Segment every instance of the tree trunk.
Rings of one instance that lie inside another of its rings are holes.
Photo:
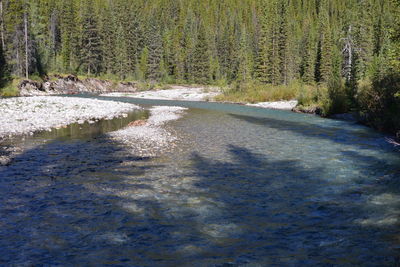
[[[24,17],[25,35],[25,76],[27,80],[29,77],[29,70],[28,53],[28,30],[27,11],[25,11]]]
[[[5,32],[4,28],[4,24],[3,7],[3,2],[4,1],[0,0],[0,15],[1,31],[1,41],[3,49],[5,49],[4,30]]]

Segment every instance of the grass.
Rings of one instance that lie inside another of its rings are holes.
[[[296,99],[302,104],[306,105],[315,102],[314,98],[318,93],[317,87],[303,84],[299,82],[294,82],[288,85],[279,85],[263,84],[255,82],[251,82],[244,84],[234,84],[224,89],[222,94],[216,97],[216,101],[240,102],[251,103],[273,101],[291,100]]]
[[[12,81],[8,83],[5,87],[1,88],[0,89],[0,96],[5,97],[14,97],[19,95],[19,93],[18,84],[19,84],[21,80],[19,79],[13,79]]]

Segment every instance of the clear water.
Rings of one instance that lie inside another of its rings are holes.
[[[242,106],[193,102],[176,102],[114,98],[120,100],[145,105],[182,105],[190,108],[185,117],[168,125],[180,138],[174,149],[156,158],[143,158],[132,155],[121,145],[99,135],[82,138],[61,133],[56,136],[36,136],[23,141],[35,145],[17,158],[8,166],[0,167],[0,265],[41,265],[186,266],[264,266],[268,265],[283,266],[395,266],[399,264],[400,246],[400,152],[385,142],[384,136],[362,126],[339,121],[323,119],[314,116]]]

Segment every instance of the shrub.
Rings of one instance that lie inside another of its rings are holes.
[[[375,78],[370,85],[365,85],[360,88],[357,98],[358,103],[361,116],[364,118],[369,125],[379,130],[389,131],[395,133],[400,131],[400,73],[391,73]]]
[[[5,87],[0,89],[0,96],[5,97],[14,97],[19,95],[18,85],[20,81],[17,79],[14,80],[6,85]]]
[[[328,82],[326,87],[322,87],[320,91],[320,100],[321,116],[327,116],[335,114],[345,113],[349,111],[349,100],[347,96],[346,88],[343,81],[340,77],[332,77]]]

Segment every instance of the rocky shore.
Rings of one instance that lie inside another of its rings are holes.
[[[116,117],[123,116],[127,113],[140,108],[139,106],[127,103],[81,98],[70,98],[51,96],[37,96],[33,97],[24,97],[4,99],[0,99],[0,140],[5,137],[9,137],[15,135],[21,135],[26,134],[30,135],[37,131],[49,130],[52,128],[62,127],[74,123],[83,123],[86,121],[92,122],[102,119],[112,119]]]
[[[298,105],[298,101],[296,100],[292,100],[290,101],[285,101],[267,102],[261,102],[253,104],[248,104],[246,105],[250,106],[265,108],[271,109],[286,110],[292,110]]]
[[[118,82],[118,83],[107,80],[102,80],[94,78],[79,79],[79,78],[73,75],[64,76],[56,75],[56,76],[48,78],[44,82],[40,82],[31,80],[22,80],[19,85],[20,96],[38,96],[51,95],[68,94],[91,93],[121,92],[136,92],[137,88],[136,83],[130,82]]]
[[[119,96],[137,98],[151,99],[164,100],[172,100],[195,101],[207,101],[211,100],[221,92],[216,88],[193,87],[177,86],[171,86],[171,89],[149,91],[145,91],[133,93],[110,93],[102,94],[102,96],[114,96],[118,97]]]

